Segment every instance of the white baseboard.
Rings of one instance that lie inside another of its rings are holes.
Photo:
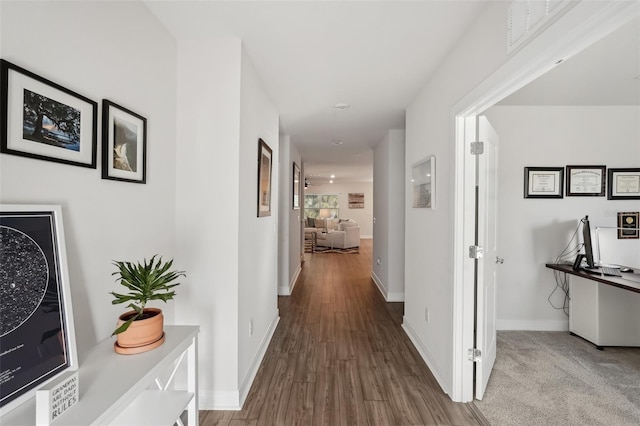
[[[569,320],[542,321],[528,320],[502,320],[498,319],[496,322],[496,330],[517,330],[540,331],[569,331]]]
[[[271,323],[261,343],[242,384],[238,390],[227,390],[223,391],[209,390],[199,390],[198,394],[199,396],[198,401],[200,410],[241,410],[244,403],[272,338],[280,318],[277,310],[276,314]]]
[[[404,292],[388,292],[386,288],[382,282],[377,276],[373,271],[370,276],[387,302],[404,302]]]
[[[301,265],[302,264],[298,264],[297,269],[288,285],[289,286],[280,286],[278,289],[278,295],[281,296],[290,296],[292,293],[298,278],[302,270]]]
[[[373,239],[373,235],[362,235],[361,234],[360,239]]]
[[[444,374],[437,365],[432,354],[430,352],[422,342],[410,324],[405,316],[403,318],[403,322],[402,326],[406,333],[429,368],[438,383],[442,389],[447,395],[451,395],[451,390],[444,379]]]
[[[198,406],[199,410],[233,410],[238,411],[242,408],[238,403],[239,399],[239,391],[221,391],[199,390],[198,395]]]

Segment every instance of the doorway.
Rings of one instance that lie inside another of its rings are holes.
[[[606,11],[598,16],[585,16],[584,25],[554,42],[553,46],[542,46],[531,44],[512,56],[509,61],[457,104],[454,108],[454,122],[456,162],[455,184],[456,190],[455,200],[456,224],[454,234],[455,260],[454,301],[454,358],[452,400],[467,402],[474,399],[474,368],[468,357],[468,348],[474,348],[474,320],[476,307],[474,300],[474,283],[475,277],[473,263],[468,257],[468,247],[474,244],[475,222],[475,199],[473,198],[475,181],[475,159],[470,151],[468,132],[465,138],[465,124],[499,101],[553,68],[561,60],[567,59],[637,16],[637,5],[625,2],[611,5]],[[464,309],[472,305],[474,309]]]

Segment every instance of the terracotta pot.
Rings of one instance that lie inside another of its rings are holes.
[[[140,353],[158,346],[154,344],[160,341],[164,337],[163,328],[163,314],[160,308],[145,308],[144,313],[152,316],[148,318],[133,321],[127,330],[116,335],[117,339],[115,346],[116,352],[125,353]],[[119,316],[117,327],[123,324],[130,316],[135,314],[135,311],[130,311]],[[126,348],[140,348],[139,350],[131,351],[127,351]],[[148,349],[143,348],[150,345]],[[119,348],[124,350],[119,352]]]

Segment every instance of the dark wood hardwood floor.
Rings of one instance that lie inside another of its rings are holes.
[[[360,254],[322,253],[306,254],[306,263],[291,297],[279,297],[280,321],[242,410],[238,411],[200,411],[201,426],[226,425],[232,426],[251,425],[372,425],[489,425],[473,404],[454,403],[442,391],[430,371],[401,327],[404,303],[386,303],[371,279],[372,240],[362,240]]]

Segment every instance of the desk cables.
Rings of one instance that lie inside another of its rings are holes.
[[[554,270],[554,276],[556,283],[556,285],[548,297],[548,302],[554,309],[563,310],[566,316],[569,316],[569,301],[570,297],[569,292],[569,283],[566,274],[562,272]],[[569,242],[562,252],[555,258],[555,264],[568,263],[573,263],[573,261],[584,245],[578,242],[576,237],[580,227],[579,223]],[[562,306],[555,306],[551,299],[557,291],[561,291],[563,294],[563,302]],[[569,248],[574,244],[573,248]]]

